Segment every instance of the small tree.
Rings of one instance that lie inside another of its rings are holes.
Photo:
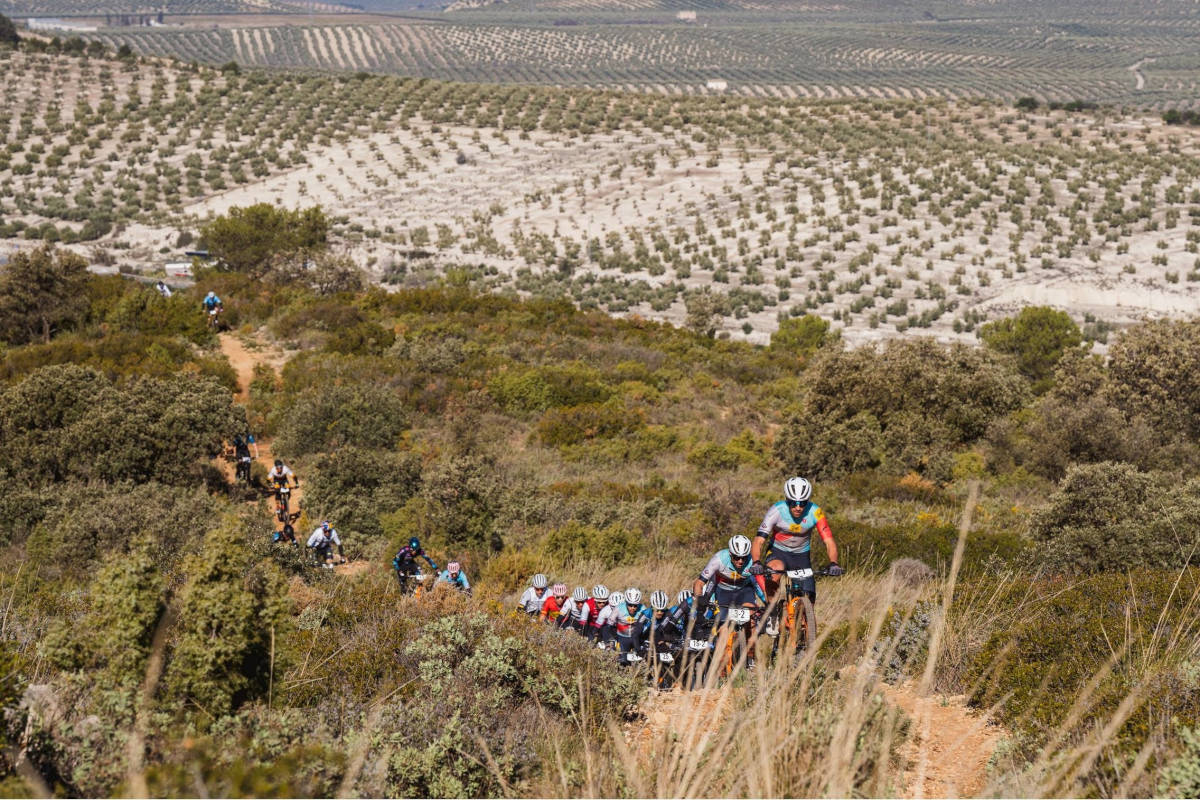
[[[1033,382],[1035,392],[1041,393],[1050,387],[1056,366],[1066,350],[1080,345],[1082,337],[1079,329],[1067,313],[1046,307],[1026,307],[1015,317],[1000,320],[983,326],[979,333],[986,346],[995,351],[1011,355],[1016,358],[1018,370]]]
[[[246,207],[232,207],[227,214],[215,218],[201,229],[201,234],[210,252],[226,269],[242,272],[257,273],[265,270],[275,256],[303,251],[315,253],[324,249],[327,244],[329,221],[318,206],[294,211],[279,208],[268,203],[261,203]]]
[[[49,244],[36,250],[19,252],[0,272],[0,339],[20,345],[37,339],[47,343],[56,331],[80,319],[89,307],[85,289],[88,280],[87,261],[70,251],[57,251]]]
[[[829,323],[816,315],[806,314],[801,317],[787,319],[781,323],[778,330],[771,336],[770,351],[808,359],[823,345],[837,336],[829,336]]]
[[[713,292],[708,286],[701,291],[695,292],[685,298],[685,305],[687,312],[685,327],[694,333],[711,338],[715,335],[716,329],[722,316],[728,312],[728,303],[724,296]]]
[[[20,38],[15,25],[11,19],[4,15],[0,14],[0,46],[16,46],[19,42]]]

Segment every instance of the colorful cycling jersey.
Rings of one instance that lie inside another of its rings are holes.
[[[542,609],[543,604],[550,593],[548,589],[536,589],[532,586],[527,588],[519,600],[517,605],[525,612],[531,614],[538,614]]]
[[[551,621],[557,621],[559,617],[563,612],[565,604],[570,601],[570,598],[559,598],[551,593],[545,600],[542,605],[540,613],[542,620]]]
[[[222,302],[220,298],[214,294],[210,294],[204,298],[203,303],[204,309],[210,310],[222,304]]]
[[[599,610],[595,620],[592,624],[598,628],[603,628],[607,626],[616,624],[617,618],[617,610],[612,604],[608,604]]]
[[[774,535],[772,549],[796,553],[807,553],[811,547],[811,534],[815,527],[824,539],[831,535],[827,519],[823,511],[815,503],[807,502],[804,512],[799,518],[793,517],[786,501],[779,501],[770,508],[758,530],[758,535],[770,539]]]
[[[397,553],[392,562],[394,569],[399,573],[411,575],[416,573],[421,569],[416,562],[416,558],[423,558],[432,570],[438,570],[437,564],[421,549],[414,550],[411,546],[405,544]]]
[[[470,590],[470,584],[464,571],[460,570],[455,577],[450,575],[449,570],[443,570],[438,576],[435,583],[449,583],[462,591],[466,591]]]
[[[595,628],[601,626],[600,617],[603,612],[610,607],[607,603],[600,605],[595,598],[590,598],[581,606],[580,617],[580,622]]]
[[[614,622],[618,636],[631,636],[641,628],[644,620],[648,615],[649,608],[643,605],[631,606],[627,603],[622,603],[616,609]]]
[[[732,558],[727,548],[723,549],[713,556],[699,575],[700,579],[706,582],[716,581],[716,589],[728,591],[743,588],[753,583],[753,577],[737,570],[732,563]],[[746,560],[746,566],[750,565],[750,559]]]

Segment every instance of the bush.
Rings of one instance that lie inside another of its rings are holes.
[[[1164,473],[1141,473],[1134,465],[1105,462],[1070,467],[1057,491],[1049,497],[1048,504],[1032,513],[1029,529],[1034,540],[1043,544],[1043,557],[1052,568],[1069,573],[1126,571],[1132,558],[1137,565],[1155,567],[1181,567],[1200,554],[1192,551],[1200,536],[1200,479],[1181,485]]]
[[[547,556],[564,565],[577,565],[585,563],[597,563],[607,568],[634,562],[643,550],[644,538],[640,532],[623,525],[613,525],[600,529],[572,520],[566,524],[549,532],[543,540],[543,547]]]
[[[229,391],[213,380],[177,375],[167,379],[136,378],[118,387],[94,370],[71,365],[41,368],[0,395],[0,446],[8,456],[0,474],[34,486],[71,477],[80,479],[184,482],[194,478],[198,462],[220,453],[222,442],[245,427],[244,416],[234,407]]]
[[[1014,357],[1019,371],[1033,383],[1035,392],[1042,393],[1050,387],[1055,368],[1065,350],[1079,346],[1082,341],[1080,330],[1067,313],[1046,307],[1026,307],[1017,316],[988,323],[980,328],[980,337],[988,348]]]
[[[294,457],[349,446],[383,449],[394,447],[403,431],[408,427],[408,414],[400,398],[390,388],[371,383],[356,383],[314,387],[303,391],[274,415],[271,421],[278,433],[276,447],[278,452]]]
[[[382,535],[383,529],[379,521],[379,515],[397,512],[420,488],[420,458],[409,452],[398,453],[347,446],[319,456],[305,482],[305,509],[315,516],[332,520],[340,530],[375,537]]]
[[[544,413],[536,428],[538,438],[543,444],[556,447],[574,445],[590,440],[616,437],[638,430],[644,423],[643,415],[636,410],[631,410],[616,402],[590,403],[561,408],[552,408]]]
[[[777,437],[774,448],[775,456],[784,463],[786,471],[820,480],[838,477],[878,466],[884,460],[883,437],[880,424],[875,416],[864,411],[844,421],[838,421],[834,415],[816,416],[800,411],[790,415]]]
[[[334,331],[326,343],[327,350],[347,355],[382,355],[395,341],[395,333],[373,322],[363,322],[356,325],[340,328]]]
[[[488,382],[488,393],[508,412],[518,414],[526,414],[545,411],[555,407],[580,405],[586,403],[602,403],[611,396],[611,390],[602,383],[600,376],[595,370],[578,363],[573,363],[563,366],[548,366],[510,369],[496,374]]]
[[[1119,405],[1129,413],[1143,415],[1160,430],[1168,434],[1182,433],[1194,439],[1200,437],[1200,321],[1164,321],[1146,322],[1126,329],[1110,348],[1109,390]]]
[[[785,354],[806,361],[822,346],[838,338],[837,334],[829,335],[829,323],[816,315],[806,314],[800,317],[790,318],[780,323],[779,327],[771,336],[769,349],[772,353]]]
[[[261,273],[276,255],[301,251],[318,251],[326,246],[329,222],[319,207],[292,211],[275,207],[268,203],[260,203],[246,207],[233,207],[225,214],[217,217],[201,228],[201,237],[211,254],[226,269],[240,272]]]
[[[37,341],[48,342],[53,334],[78,322],[87,310],[88,304],[85,289],[88,283],[87,262],[71,251],[56,251],[50,244],[34,250],[20,250],[0,269],[0,340],[15,344]]]

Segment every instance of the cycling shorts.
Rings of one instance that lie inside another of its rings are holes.
[[[732,607],[739,607],[757,603],[757,594],[753,585],[749,585],[733,590],[725,590],[718,587],[714,592],[714,596],[719,609],[718,624],[725,621],[728,609]]]
[[[798,553],[779,550],[773,550],[763,562],[767,564],[776,560],[782,562],[784,570],[812,569],[810,552]],[[816,585],[814,575],[800,581],[801,588],[815,603],[816,593]],[[785,575],[771,576],[780,581],[791,580]]]

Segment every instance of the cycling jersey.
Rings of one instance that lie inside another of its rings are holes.
[[[601,641],[608,641],[611,637],[613,627],[617,619],[617,609],[611,604],[607,604],[599,611],[593,624],[600,637]]]
[[[573,597],[567,597],[564,602],[560,610],[558,621],[559,627],[566,627],[573,624],[578,626],[581,605],[575,601]]]
[[[574,602],[569,598],[565,597],[561,599],[551,593],[545,600],[542,606],[540,614],[542,621],[557,622],[559,618],[564,612],[565,605],[569,602]]]
[[[700,579],[707,582],[715,581],[717,590],[731,591],[750,585],[753,581],[753,577],[738,570],[733,565],[731,556],[728,549],[723,549],[714,555],[699,575]],[[750,560],[746,558],[746,567],[750,565]]]
[[[617,636],[633,636],[639,630],[648,610],[647,606],[640,605],[632,607],[627,603],[623,603],[616,608],[614,620]]]
[[[285,465],[281,469],[274,467],[268,472],[268,479],[276,483],[283,484],[287,484],[290,479],[294,481],[294,474],[290,468]]]
[[[419,566],[416,562],[416,558],[423,558],[431,569],[435,571],[439,568],[422,549],[415,550],[406,544],[397,553],[392,562],[395,572],[410,575],[419,571]]]
[[[342,545],[336,529],[331,528],[327,534],[322,527],[318,527],[309,538],[306,545],[311,548],[324,548],[333,545],[337,545],[340,549]]]
[[[457,575],[452,577],[448,570],[443,570],[438,576],[435,583],[447,583],[457,588],[462,591],[470,591],[470,584],[464,571],[460,570]]]
[[[539,614],[547,596],[549,594],[548,589],[536,589],[531,586],[526,589],[518,602],[518,606],[528,614]]]
[[[213,308],[222,304],[221,300],[218,296],[212,295],[214,296],[206,296],[202,302],[206,310],[212,310]]]
[[[811,535],[814,527],[825,540],[832,536],[825,513],[815,503],[807,502],[800,517],[793,517],[786,501],[779,501],[768,510],[758,530],[757,535],[769,539],[774,536],[770,549],[794,553],[807,553],[811,546]]]

